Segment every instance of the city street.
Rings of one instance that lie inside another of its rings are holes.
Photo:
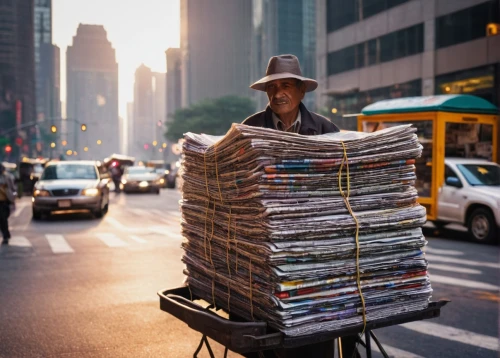
[[[192,357],[201,336],[179,320],[160,310],[157,290],[183,285],[179,202],[180,194],[177,190],[163,189],[161,194],[128,195],[111,193],[109,213],[101,220],[84,213],[55,215],[44,221],[31,221],[31,197],[22,197],[10,219],[12,238],[10,246],[0,246],[0,357]],[[433,300],[448,299],[452,301],[441,309],[441,317],[378,330],[376,334],[391,356],[404,358],[413,357],[498,357],[499,269],[498,247],[475,244],[467,240],[463,232],[449,229],[437,234],[430,225],[424,230],[429,242],[426,252],[430,263],[431,281],[434,289]],[[216,357],[223,357],[223,347],[211,341]],[[198,357],[210,357],[204,347]],[[229,357],[240,356],[230,352]]]

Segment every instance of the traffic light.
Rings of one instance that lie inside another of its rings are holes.
[[[83,131],[83,132],[87,130],[87,126],[85,124],[81,124],[81,131]]]
[[[52,133],[56,133],[57,131],[57,127],[54,125],[51,126],[51,131]]]
[[[23,139],[21,137],[17,137],[15,140],[15,142],[17,146],[21,146],[23,143]]]
[[[12,146],[9,144],[7,144],[4,149],[5,151],[5,153],[11,153],[12,151]]]
[[[149,145],[148,144],[144,144],[144,148],[146,151],[149,147]]]

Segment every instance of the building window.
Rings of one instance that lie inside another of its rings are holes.
[[[327,0],[327,32],[329,33],[337,30],[353,23],[359,21],[359,17],[358,0]]]
[[[423,52],[423,34],[424,28],[422,23],[414,26],[404,29],[349,47],[328,54],[328,75],[332,75],[354,69],[390,61]],[[365,54],[365,46],[366,48],[366,57]]]
[[[497,100],[498,96],[495,95],[495,66],[491,66],[481,67],[438,76],[435,79],[435,94],[466,94],[475,95],[485,99],[498,106]]]
[[[332,117],[332,121],[340,126],[340,128],[348,130],[357,130],[357,122],[351,118],[342,118],[343,115],[360,113],[363,108],[370,104],[384,99],[420,96],[422,92],[422,81],[418,79],[407,82],[356,93],[350,93],[339,95],[331,95],[328,103],[330,110],[335,107],[336,111],[336,115]]]
[[[486,36],[487,28],[487,23],[497,23],[500,21],[499,16],[499,0],[491,0],[479,5],[462,10],[436,18],[435,34],[436,40],[436,47],[437,49],[477,39]]]
[[[399,5],[409,1],[410,0],[358,0],[362,5],[362,15],[363,19],[365,19],[387,10],[391,8]]]

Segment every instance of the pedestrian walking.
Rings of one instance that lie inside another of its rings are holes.
[[[11,210],[11,206],[15,205],[15,192],[14,183],[10,175],[5,171],[5,167],[0,163],[0,230],[2,234],[3,238],[2,244],[7,244],[11,236],[8,225],[8,219],[10,215]]]

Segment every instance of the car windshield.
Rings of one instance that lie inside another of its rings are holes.
[[[457,166],[460,171],[466,179],[469,184],[473,186],[500,186],[500,166],[493,165],[489,164],[458,164]]]
[[[126,174],[133,175],[138,175],[152,173],[152,172],[154,169],[155,168],[139,167],[128,167],[127,170]]]
[[[93,165],[83,164],[59,164],[57,165],[51,165],[46,167],[42,175],[41,180],[71,179],[97,179],[97,175],[95,167]]]

